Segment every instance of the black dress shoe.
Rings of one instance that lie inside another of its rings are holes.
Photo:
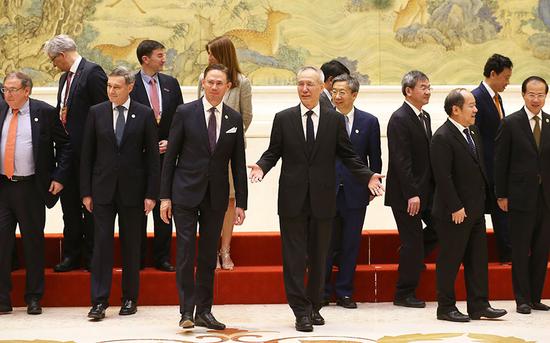
[[[206,327],[210,329],[217,330],[223,330],[226,328],[225,324],[221,323],[215,319],[211,312],[207,312],[200,314],[198,312],[195,316],[195,319],[194,324],[197,326]]]
[[[186,329],[194,328],[193,315],[193,313],[191,312],[184,312],[181,317],[179,324],[180,327]]]
[[[311,323],[314,325],[318,325],[318,326],[326,324],[324,319],[321,315],[319,311],[313,310],[311,316]]]
[[[521,304],[516,306],[516,312],[522,314],[530,314],[531,312],[531,308],[529,304]]]
[[[88,318],[90,318],[96,320],[100,320],[104,318],[105,318],[105,312],[108,306],[108,305],[100,303],[96,304],[94,304],[88,314]]]
[[[8,304],[0,304],[0,315],[5,314],[11,313],[13,310],[12,306]]]
[[[425,302],[413,296],[411,296],[401,299],[395,299],[393,303],[394,305],[399,306],[415,308],[423,308],[426,306]]]
[[[137,302],[132,300],[130,300],[126,299],[128,300],[123,300],[123,303],[120,309],[119,314],[120,315],[132,315],[136,313],[137,311]]]
[[[542,311],[548,311],[550,310],[550,306],[547,305],[540,302],[535,302],[537,303],[533,303],[529,304],[532,309]]]
[[[175,267],[168,262],[169,261],[165,261],[158,264],[156,265],[156,269],[167,272],[175,272]]]
[[[39,300],[35,299],[30,299],[27,305],[27,313],[31,315],[37,315],[42,314],[42,308],[40,304]]]
[[[486,308],[469,314],[469,317],[474,320],[478,320],[482,317],[493,319],[501,317],[508,313],[507,312],[507,311],[503,309],[495,309],[490,306]]]
[[[306,332],[311,332],[313,331],[313,327],[311,319],[309,316],[300,316],[302,317],[297,317],[295,323],[295,328],[297,331]]]
[[[348,309],[355,309],[357,308],[357,304],[356,302],[352,300],[352,298],[348,296],[343,296],[345,297],[338,298],[336,302],[337,305]]]
[[[79,268],[79,264],[75,260],[71,258],[65,257],[62,261],[53,268],[55,272],[67,272],[73,270],[75,270]]]
[[[464,314],[457,310],[452,310],[452,311],[445,313],[438,313],[437,315],[437,319],[440,320],[444,320],[454,322],[468,322],[470,321],[470,317]]]

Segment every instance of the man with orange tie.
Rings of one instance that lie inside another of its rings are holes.
[[[0,102],[0,314],[12,312],[10,297],[12,249],[14,244],[16,224],[19,224],[24,250],[27,271],[26,280],[25,300],[28,314],[41,314],[42,310],[40,303],[44,290],[44,272],[45,250],[44,245],[45,205],[49,208],[54,206],[67,178],[71,155],[69,139],[59,119],[56,109],[44,102],[29,98],[32,88],[32,79],[21,71],[7,74],[1,89],[5,96],[5,102]]]
[[[478,111],[475,119],[475,123],[480,132],[484,148],[484,154],[483,158],[486,167],[490,190],[494,190],[494,163],[495,139],[497,130],[501,121],[505,115],[502,99],[499,93],[504,91],[509,82],[512,72],[513,64],[509,58],[498,54],[494,54],[486,62],[483,73],[485,78],[478,87],[471,91],[475,98]],[[499,261],[502,263],[510,263],[511,259],[511,252],[510,231],[508,221],[507,214],[498,207],[493,192],[490,191],[486,203],[486,213],[491,214],[491,218],[496,239]]]

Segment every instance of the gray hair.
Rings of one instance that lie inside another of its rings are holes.
[[[406,95],[406,88],[414,88],[419,81],[429,80],[429,79],[426,74],[422,72],[417,70],[413,70],[406,73],[403,77],[401,83],[402,89],[402,93],[405,97]]]
[[[304,66],[299,69],[296,75],[298,76],[303,72],[307,70],[311,70],[315,71],[318,75],[319,77],[319,81],[322,83],[324,83],[324,74],[321,69],[318,68],[314,66]]]
[[[65,34],[61,34],[56,36],[50,40],[46,42],[44,46],[44,50],[48,55],[52,56],[56,56],[63,52],[74,51],[78,50],[76,44],[72,38]]]
[[[127,85],[135,82],[135,74],[132,72],[127,68],[123,66],[118,66],[113,69],[109,75],[110,76],[117,76],[124,77],[125,81]]]
[[[17,72],[11,72],[6,75],[4,79],[4,84],[7,80],[12,79],[17,79],[21,81],[21,84],[23,88],[24,88],[30,87],[31,91],[34,85],[30,76],[20,71],[15,71]]]
[[[332,82],[333,84],[337,82],[346,82],[352,93],[356,93],[359,91],[360,85],[358,79],[350,75],[346,74],[342,74],[333,78]]]

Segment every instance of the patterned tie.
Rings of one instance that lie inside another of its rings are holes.
[[[468,128],[466,128],[462,131],[465,133],[469,147],[474,156],[476,156],[476,148],[472,138],[470,134],[470,132]]]
[[[208,133],[210,152],[213,153],[215,149],[216,145],[216,118],[215,113],[216,109],[217,108],[213,107],[209,110],[210,114],[208,124]]]
[[[537,148],[538,149],[540,149],[541,133],[540,121],[540,117],[537,115],[536,114],[533,118],[535,121],[535,125],[533,130],[533,134]]]
[[[117,106],[116,108],[118,112],[118,115],[115,126],[115,134],[118,147],[119,147],[123,136],[125,125],[124,110],[124,106]]]
[[[313,123],[312,116],[314,112],[310,110],[306,112],[307,119],[306,122],[306,145],[308,154],[310,155],[312,154],[315,141],[314,131],[314,127]]]
[[[18,117],[19,109],[12,109],[12,117],[10,121],[6,142],[4,157],[4,172],[6,176],[10,179],[14,176],[14,166],[16,137],[17,131],[18,121]]]
[[[427,122],[427,118],[423,111],[421,111],[419,115],[419,118],[422,125],[424,129],[426,136],[430,137],[429,136],[428,129],[427,130],[428,125]]]
[[[160,109],[160,103],[158,91],[157,86],[157,82],[155,78],[151,78],[149,82],[150,86],[151,86],[150,91],[151,103],[157,123],[161,122],[160,121],[161,116]]]
[[[66,127],[67,117],[67,103],[68,97],[70,90],[73,73],[72,71],[69,71],[67,75],[65,92],[63,102],[63,107],[61,111],[60,119],[64,127],[65,125]]]
[[[493,97],[495,104],[496,107],[499,115],[499,118],[502,119],[503,117],[502,109],[499,97],[498,98],[498,94],[494,94],[496,95]]]

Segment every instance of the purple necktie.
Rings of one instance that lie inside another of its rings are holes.
[[[210,152],[213,153],[215,149],[216,145],[216,120],[215,111],[216,109],[217,108],[213,107],[209,110],[210,114],[208,124],[208,135],[210,148]]]

